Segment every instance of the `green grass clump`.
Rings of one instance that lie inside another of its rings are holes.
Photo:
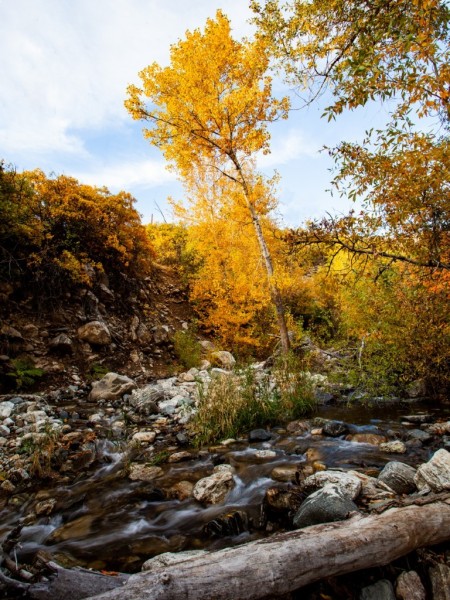
[[[202,348],[193,331],[188,329],[189,330],[179,330],[174,335],[173,341],[176,354],[182,364],[188,369],[199,366],[202,358]]]
[[[7,373],[7,376],[14,382],[14,387],[18,390],[29,387],[35,384],[37,379],[41,378],[45,374],[44,370],[35,367],[30,359],[24,358],[18,358],[11,361],[13,370]]]
[[[295,356],[289,355],[276,360],[271,379],[267,373],[259,373],[250,367],[243,370],[214,377],[207,387],[199,383],[199,392],[198,411],[191,426],[197,445],[214,442],[221,439],[234,437],[253,428],[298,417],[305,414],[313,408],[315,404],[312,386],[307,377],[300,369],[300,363]]]

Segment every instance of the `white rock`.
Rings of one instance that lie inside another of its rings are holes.
[[[109,401],[113,401],[121,399],[123,395],[128,394],[137,387],[136,383],[128,377],[112,372],[108,372],[101,380],[97,381],[92,384],[92,389],[89,395],[89,400],[94,401],[102,400]]]
[[[0,403],[0,418],[8,418],[14,412],[15,404],[9,401],[5,401]]]
[[[227,469],[222,469],[219,471],[214,472],[211,476],[203,478],[196,483],[193,490],[193,495],[196,500],[203,503],[216,504],[223,502],[230,491],[235,486],[235,482],[232,473]]]
[[[154,466],[137,463],[135,463],[130,466],[129,478],[132,480],[145,481],[152,481],[159,477],[163,474],[163,469],[157,466]]]
[[[236,361],[232,354],[226,351],[217,351],[211,353],[210,358],[213,363],[219,364],[226,369],[231,369],[235,365]]]
[[[77,333],[80,340],[88,342],[88,343],[101,346],[108,345],[111,343],[111,338],[110,333],[107,327],[103,322],[99,321],[92,321],[78,328]]]
[[[450,489],[450,453],[444,449],[439,449],[427,463],[421,465],[417,470],[414,480],[418,489],[423,490],[428,488],[434,492],[439,492]]]
[[[397,454],[405,454],[407,449],[404,443],[398,440],[382,443],[378,446],[382,452]]]
[[[143,443],[153,443],[156,437],[156,433],[153,431],[141,431],[136,433],[132,436],[132,440],[136,442]]]
[[[336,485],[343,494],[354,500],[359,496],[362,488],[362,483],[360,479],[351,473],[336,471],[320,471],[306,478],[302,485],[302,489],[309,493],[319,489],[330,483]]]

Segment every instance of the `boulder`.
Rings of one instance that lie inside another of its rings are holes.
[[[450,453],[444,449],[439,449],[427,463],[421,465],[417,470],[414,480],[416,485],[419,490],[429,489],[434,492],[440,492],[446,490],[450,490]]]
[[[341,490],[337,485],[329,483],[309,496],[300,507],[294,517],[293,523],[296,528],[302,528],[317,524],[338,521],[346,519],[351,512],[358,512],[358,508],[350,498],[345,494]]]
[[[108,401],[113,401],[121,399],[124,395],[129,393],[137,387],[136,383],[128,377],[116,373],[110,372],[105,375],[101,380],[97,381],[92,384],[92,389],[89,395],[89,401],[96,401],[101,400]]]
[[[360,494],[362,486],[362,482],[357,476],[347,472],[342,471],[320,471],[306,478],[302,484],[302,489],[306,494],[310,494],[328,484],[332,484],[338,487],[343,494],[353,500],[355,500]]]
[[[235,485],[235,483],[232,472],[228,469],[218,469],[210,476],[200,479],[195,485],[193,491],[193,495],[196,500],[203,503],[216,504],[223,502],[228,494]]]
[[[156,437],[156,433],[153,431],[139,431],[132,436],[132,441],[134,441],[140,443],[153,443]]]
[[[210,354],[210,360],[212,364],[216,364],[222,367],[227,369],[231,369],[235,365],[236,361],[232,354],[226,351],[215,351]]]
[[[450,566],[442,563],[438,563],[429,568],[429,578],[431,583],[433,600],[450,600]]]
[[[140,389],[134,389],[128,403],[140,414],[147,415],[155,414],[159,413],[158,402],[163,400],[165,396],[164,390],[158,385],[150,385]]]
[[[78,328],[77,334],[80,340],[85,341],[92,345],[101,346],[109,345],[111,342],[111,338],[110,333],[107,327],[103,322],[99,321],[92,321]]]
[[[409,494],[416,491],[416,486],[414,479],[416,471],[413,467],[398,461],[392,461],[387,463],[378,476],[378,480],[381,481],[387,485],[398,494]]]

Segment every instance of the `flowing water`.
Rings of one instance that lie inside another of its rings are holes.
[[[312,436],[310,432],[290,433],[281,426],[271,429],[273,437],[269,441],[255,443],[239,440],[226,446],[214,447],[209,453],[192,450],[192,459],[177,463],[161,465],[164,474],[152,482],[131,481],[126,475],[127,455],[120,452],[112,442],[102,441],[103,462],[94,470],[81,476],[76,481],[39,490],[38,494],[19,498],[13,506],[9,505],[0,513],[0,537],[6,535],[22,518],[28,524],[22,528],[17,554],[20,561],[26,562],[39,550],[47,552],[52,558],[66,565],[81,565],[93,568],[133,572],[139,569],[143,561],[162,552],[198,548],[217,548],[268,535],[267,528],[260,526],[262,505],[266,490],[277,483],[270,477],[274,467],[289,466],[299,467],[313,460],[322,462],[329,468],[357,469],[363,471],[380,470],[388,460],[400,460],[415,466],[428,460],[432,450],[426,446],[410,447],[405,455],[386,455],[375,446],[345,440],[345,436],[338,437]],[[393,404],[368,407],[322,407],[316,416],[344,421],[348,424],[352,433],[378,433],[401,438],[407,429],[400,416],[423,410],[422,406]],[[211,473],[214,466],[221,463],[232,464],[236,484],[222,505],[205,506],[190,498],[179,500],[168,497],[167,491],[180,482],[195,482]],[[56,504],[50,516],[30,518],[37,501],[56,499]],[[221,529],[224,513],[228,529]],[[270,450],[269,456],[261,456],[261,450]],[[435,411],[434,418],[442,417],[444,413]]]

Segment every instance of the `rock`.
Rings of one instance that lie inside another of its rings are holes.
[[[210,354],[210,360],[212,364],[215,364],[227,369],[231,369],[235,365],[236,361],[232,354],[226,351],[215,351]]]
[[[387,463],[378,476],[378,480],[381,481],[387,485],[398,494],[409,494],[416,491],[416,485],[414,479],[416,471],[413,467],[398,461],[392,461]]]
[[[57,500],[53,498],[49,498],[51,499],[44,500],[37,503],[35,507],[35,512],[37,516],[47,516],[51,514],[53,510],[57,503]]]
[[[194,485],[192,482],[183,480],[175,484],[169,489],[168,494],[170,497],[175,498],[181,501],[185,500],[192,497],[193,493]]]
[[[150,385],[140,389],[134,389],[131,396],[129,399],[129,404],[140,414],[146,415],[157,414],[159,413],[158,402],[164,400],[165,396],[163,388],[158,385]]]
[[[4,419],[9,418],[12,413],[13,413],[15,409],[15,405],[13,402],[9,401],[5,401],[0,403],[0,418]]]
[[[363,588],[360,595],[360,600],[396,600],[394,590],[392,584],[389,580],[380,580],[374,584]]]
[[[184,451],[179,451],[181,452],[176,452],[170,455],[168,459],[168,463],[176,463],[194,459],[197,455],[190,453],[192,452]]]
[[[396,596],[398,600],[426,600],[426,592],[419,576],[415,570],[401,573],[396,582],[395,587]]]
[[[165,325],[158,325],[152,328],[153,338],[156,345],[167,344],[170,340],[170,330],[169,326]]]
[[[208,553],[204,550],[191,550],[189,551],[184,551],[175,553],[167,552],[154,557],[144,562],[142,566],[142,571],[148,571],[162,568],[166,567],[189,560],[190,558],[199,556]]]
[[[195,485],[193,491],[193,495],[196,500],[203,503],[214,504],[221,503],[235,485],[233,474],[227,469],[222,469],[217,471],[210,476],[199,480]]]
[[[291,487],[287,488],[278,486],[272,486],[267,489],[264,498],[264,506],[265,510],[269,509],[269,513],[284,513],[292,511],[298,511],[300,505],[303,499],[303,496],[297,488]]]
[[[348,427],[345,423],[338,421],[327,421],[323,424],[322,431],[323,429],[323,434],[332,437],[337,437],[344,434],[348,431]]]
[[[212,352],[215,350],[215,346],[214,345],[211,341],[205,340],[200,340],[199,343],[203,350],[203,351],[208,352],[206,353]]]
[[[258,450],[254,453],[253,457],[259,459],[263,460],[275,458],[278,454],[274,451],[272,450]]]
[[[439,449],[427,463],[421,465],[417,470],[414,480],[418,489],[423,490],[427,488],[434,492],[439,492],[450,489],[450,453],[444,449]]]
[[[248,438],[249,442],[257,442],[270,440],[272,438],[272,434],[264,429],[256,429],[249,432]]]
[[[433,439],[432,435],[428,432],[420,429],[414,429],[407,432],[407,439],[410,440],[414,440],[419,441],[424,444],[425,444]]]
[[[350,471],[351,474],[357,477],[361,480],[362,486],[360,496],[360,498],[370,502],[375,502],[393,499],[396,494],[388,485],[378,479],[356,471]]]
[[[402,454],[406,453],[407,449],[405,445],[402,441],[396,440],[384,443],[381,443],[379,447],[382,452],[394,454]]]
[[[272,470],[271,474],[271,478],[277,481],[284,482],[295,482],[297,479],[299,471],[297,465],[283,465],[276,467]]]
[[[156,437],[156,433],[153,431],[139,431],[132,436],[132,441],[140,443],[149,443],[149,444],[153,443]]]
[[[400,417],[404,420],[409,422],[410,423],[418,424],[422,424],[431,422],[433,418],[431,414],[427,413],[421,413],[419,414],[407,415]]]
[[[431,583],[433,600],[450,600],[450,566],[440,563],[439,563],[429,568],[429,576]]]
[[[11,340],[20,341],[24,340],[22,334],[18,330],[11,326],[4,324],[0,329],[0,335],[5,336],[3,337],[7,338]]]
[[[381,444],[386,442],[386,437],[379,434],[369,433],[358,433],[352,434],[347,436],[345,440],[358,443],[363,443],[378,446]]]
[[[71,353],[73,350],[73,343],[70,337],[63,333],[62,333],[57,336],[53,338],[49,342],[49,347],[53,350],[57,352],[66,353]]]
[[[244,511],[238,510],[222,514],[209,521],[203,528],[203,532],[210,537],[215,537],[236,536],[249,530],[249,520],[247,515]]]
[[[304,433],[308,431],[309,427],[308,423],[302,420],[294,420],[296,421],[292,421],[287,425],[286,429],[289,433],[298,434]]]
[[[308,495],[317,490],[322,488],[328,484],[332,484],[338,487],[342,494],[354,500],[359,496],[362,486],[361,480],[356,476],[350,473],[338,471],[322,471],[314,474],[305,479],[301,486],[302,490]]]
[[[9,494],[13,494],[16,489],[15,485],[10,481],[7,479],[1,483],[0,488],[4,493]]]
[[[80,340],[85,341],[92,345],[103,346],[111,344],[111,338],[110,333],[107,327],[103,322],[99,321],[92,321],[78,328],[77,334]]]
[[[145,481],[149,482],[159,477],[163,474],[163,469],[159,467],[139,463],[135,463],[130,465],[130,471],[128,476],[131,480],[136,481]]]
[[[102,400],[107,401],[112,401],[121,399],[124,395],[129,393],[137,387],[136,383],[128,377],[111,372],[105,375],[101,380],[97,381],[92,384],[92,389],[89,395],[89,400],[94,401]]]
[[[343,493],[337,485],[329,483],[309,496],[302,504],[294,517],[293,523],[295,528],[302,528],[321,523],[332,522],[346,519],[353,512],[358,512],[358,508],[348,496]]]
[[[442,436],[448,434],[450,434],[450,421],[446,421],[448,422],[440,422],[436,423],[426,426],[426,431],[431,434],[436,435]]]

